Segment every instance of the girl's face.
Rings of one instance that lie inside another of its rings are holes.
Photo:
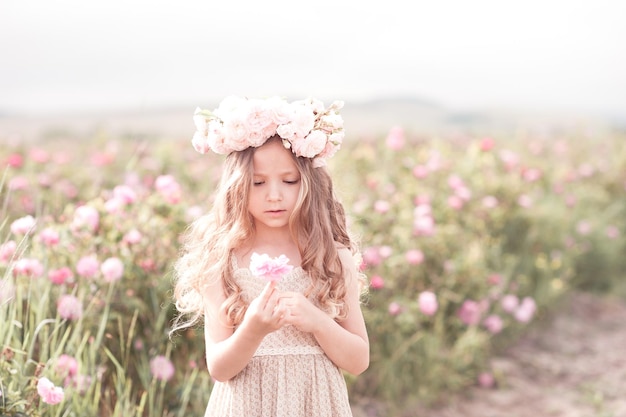
[[[257,233],[264,228],[288,228],[289,219],[297,202],[301,186],[301,177],[290,150],[285,148],[280,140],[270,140],[255,150],[253,158],[253,182],[250,189],[248,204],[248,209],[254,220]]]

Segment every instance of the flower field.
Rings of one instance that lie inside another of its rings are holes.
[[[371,284],[362,301],[371,344],[371,367],[357,379],[347,375],[352,399],[375,398],[398,407],[412,400],[428,404],[471,385],[493,386],[507,376],[492,372],[489,361],[494,352],[512,343],[573,289],[626,295],[626,134],[603,130],[516,132],[504,137],[464,134],[426,138],[393,126],[386,135],[375,138],[347,137],[341,149],[328,164],[363,252],[362,267]],[[178,237],[188,223],[210,207],[212,192],[219,176],[222,156],[197,154],[187,139],[132,139],[99,133],[89,137],[67,137],[22,143],[0,138],[0,410],[0,416],[203,416],[212,383],[204,362],[202,328],[169,337],[168,332],[174,309],[171,300],[171,267],[178,254]]]

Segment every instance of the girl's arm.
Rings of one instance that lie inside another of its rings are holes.
[[[346,306],[348,310],[348,316],[339,322],[334,320],[299,293],[285,293],[281,295],[281,305],[284,305],[287,312],[287,318],[286,323],[296,325],[300,330],[312,333],[328,357],[340,368],[354,375],[358,375],[366,370],[369,365],[369,342],[366,328],[360,304],[360,293],[357,269],[349,249],[339,249],[339,254],[343,264],[346,283]]]
[[[207,366],[211,376],[218,381],[226,381],[238,374],[249,362],[265,335],[279,329],[285,323],[284,312],[277,306],[278,298],[278,293],[275,289],[275,283],[269,281],[261,294],[250,303],[242,322],[236,329],[228,325],[228,321],[224,311],[221,307],[226,298],[221,287],[221,282],[208,288],[206,299],[207,303],[205,314],[205,337]]]

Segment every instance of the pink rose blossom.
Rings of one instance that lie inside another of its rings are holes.
[[[427,177],[429,173],[429,168],[423,165],[417,165],[413,168],[412,172],[415,177],[419,179],[422,179]]]
[[[61,354],[57,359],[54,368],[57,373],[61,376],[68,377],[72,377],[76,375],[78,371],[78,362],[75,358],[71,356],[66,354]]]
[[[463,323],[467,325],[475,325],[479,323],[481,318],[482,313],[482,309],[479,303],[473,300],[467,300],[463,302],[463,303],[457,314]]]
[[[427,168],[428,166],[429,171],[434,172],[439,171],[443,166],[443,162],[444,162],[440,152],[438,151],[432,151],[426,164]]]
[[[495,379],[492,373],[487,372],[483,372],[478,375],[478,383],[480,387],[485,388],[493,388],[495,385]]]
[[[131,204],[137,200],[137,194],[132,188],[127,185],[119,185],[114,188],[113,193],[114,197],[122,201],[126,204]]]
[[[530,182],[535,182],[541,178],[542,174],[540,170],[533,168],[528,168],[522,171],[522,176],[525,181]]]
[[[449,187],[455,190],[465,186],[463,179],[459,176],[455,174],[453,174],[448,177],[448,183]]]
[[[314,130],[304,139],[298,140],[293,142],[292,147],[293,152],[298,156],[309,158],[313,158],[324,150],[327,142],[327,135],[323,132],[319,130]]]
[[[400,127],[396,126],[396,127],[391,128],[386,138],[386,144],[388,148],[394,151],[400,151],[404,146],[406,141],[405,136],[404,129]]]
[[[502,281],[503,279],[501,274],[495,273],[491,273],[487,278],[487,282],[492,285],[499,285]]]
[[[24,161],[23,155],[15,153],[8,156],[7,163],[10,167],[19,168],[23,165]]]
[[[455,195],[452,195],[447,198],[448,206],[457,211],[463,208],[464,202],[459,196]]]
[[[30,215],[28,215],[15,220],[11,224],[10,229],[13,234],[20,235],[24,235],[30,232],[34,227],[37,221]]]
[[[608,226],[606,229],[606,236],[610,239],[616,239],[620,236],[620,232],[618,228],[615,226]]]
[[[524,208],[528,208],[532,206],[533,205],[533,201],[531,197],[525,194],[521,195],[520,195],[517,200],[518,205],[519,205]]]
[[[377,275],[375,275],[371,277],[370,281],[370,285],[372,289],[382,289],[384,286],[384,280],[381,276]]]
[[[482,200],[482,204],[485,208],[492,209],[498,206],[499,203],[496,197],[492,196],[485,196]]]
[[[576,226],[576,230],[580,235],[585,236],[590,234],[593,229],[593,228],[590,222],[586,221],[582,221],[578,222]]]
[[[43,402],[47,404],[53,405],[58,404],[63,401],[64,397],[64,393],[63,388],[55,386],[48,378],[44,377],[38,380],[37,387],[37,391]]]
[[[432,217],[432,207],[429,201],[427,196],[422,196],[417,198],[416,198],[414,211],[413,212],[414,216],[419,217]]]
[[[367,247],[363,252],[363,261],[365,265],[370,266],[376,266],[380,264],[383,260],[378,247]]]
[[[515,319],[520,322],[525,323],[529,322],[535,314],[536,310],[536,304],[533,298],[529,297],[524,297],[517,309],[515,310],[514,315]]]
[[[82,277],[86,278],[90,278],[94,277],[97,273],[99,268],[100,268],[100,264],[96,257],[92,255],[84,256],[78,260],[76,266],[76,270],[78,274]]]
[[[192,145],[196,151],[202,154],[206,154],[211,148],[208,138],[208,131],[204,132],[196,131],[192,138]],[[194,119],[198,118],[203,120],[206,125],[206,122],[204,116],[194,116]]]
[[[289,260],[285,255],[281,254],[279,257],[273,258],[266,254],[260,255],[256,253],[251,254],[250,269],[253,275],[263,278],[267,280],[277,282],[281,280],[283,276],[292,270],[293,266],[288,264]]]
[[[161,175],[156,178],[155,183],[155,188],[157,191],[168,203],[173,204],[180,202],[181,198],[182,191],[179,183],[175,180],[173,176],[169,175]]]
[[[29,187],[29,180],[25,177],[19,176],[17,176],[11,179],[10,179],[7,185],[7,188],[12,191],[25,190]]]
[[[68,180],[60,180],[55,186],[59,191],[63,195],[69,199],[77,198],[78,193],[78,187],[74,184]]]
[[[389,258],[392,254],[393,253],[393,249],[389,246],[388,245],[384,245],[379,247],[379,253],[383,259]]]
[[[9,240],[4,243],[0,244],[0,262],[5,263],[9,262],[13,257],[17,249],[17,245],[15,241]]]
[[[421,264],[424,260],[425,258],[424,254],[421,250],[417,249],[410,249],[412,250],[408,250],[405,254],[405,258],[409,264],[413,265],[417,265]]]
[[[396,302],[391,302],[389,305],[388,310],[389,314],[393,316],[400,314],[402,312],[402,308],[400,304]]]
[[[51,247],[55,246],[59,243],[60,239],[59,233],[55,230],[49,227],[43,229],[39,234],[39,238],[47,247]]]
[[[140,243],[143,237],[141,233],[141,232],[136,229],[131,229],[124,235],[123,240],[125,243],[130,244],[135,244]]]
[[[384,200],[377,200],[374,204],[374,211],[380,214],[384,214],[388,212],[390,210],[391,206],[389,202]]]
[[[505,150],[500,151],[499,156],[501,160],[504,164],[507,170],[511,170],[517,166],[519,162],[519,156],[514,152],[509,150]]]
[[[156,263],[153,259],[149,258],[145,259],[142,259],[139,263],[140,267],[146,272],[155,272],[156,270]]]
[[[418,303],[420,311],[424,314],[428,316],[432,316],[437,312],[438,308],[438,303],[436,295],[430,291],[424,291],[419,294],[418,299]]]
[[[49,280],[54,284],[61,285],[67,282],[71,282],[73,279],[73,274],[70,268],[66,267],[60,267],[62,268],[49,270],[48,275]]]
[[[169,359],[162,355],[159,355],[150,360],[150,366],[151,372],[154,378],[165,381],[169,381],[173,377],[175,373],[175,369],[173,363]]]
[[[501,317],[497,315],[489,315],[483,322],[483,324],[488,331],[493,334],[496,334],[501,332],[503,328],[503,322]]]
[[[104,207],[105,211],[110,214],[118,214],[123,212],[126,205],[126,203],[120,198],[116,197],[112,197],[105,202]]]
[[[74,320],[82,318],[83,308],[81,300],[74,296],[65,294],[59,297],[57,304],[57,309],[60,317],[64,319],[70,320]]]
[[[457,187],[454,191],[456,196],[458,197],[465,202],[469,201],[470,200],[472,196],[472,192],[469,188],[465,186]]]
[[[433,218],[429,215],[415,215],[413,222],[413,234],[417,236],[430,236],[434,235],[435,231],[435,223]]]
[[[579,175],[583,178],[588,178],[594,175],[595,171],[595,169],[591,164],[587,163],[583,163],[583,164],[579,166],[578,171]]]
[[[92,155],[91,156],[90,160],[93,165],[100,167],[112,164],[112,163],[115,159],[115,155],[105,150],[105,151],[101,152],[97,152]]]
[[[34,162],[42,164],[48,162],[50,158],[49,152],[44,149],[38,148],[32,148],[29,153],[29,156]]]
[[[124,271],[124,266],[122,262],[118,257],[112,257],[107,259],[101,264],[100,269],[104,278],[105,282],[114,282],[120,280],[123,275]]]
[[[196,220],[204,214],[204,210],[201,206],[195,205],[188,207],[186,212],[185,215],[185,220],[190,223]]]
[[[512,294],[508,294],[504,296],[503,296],[500,302],[503,310],[508,313],[513,313],[517,308],[519,304],[519,299],[516,295]]]
[[[14,275],[20,275],[27,276],[33,278],[39,277],[43,274],[44,270],[43,266],[39,260],[34,258],[22,258],[17,260],[14,264],[13,271]]]
[[[578,201],[576,196],[569,194],[564,197],[565,199],[565,204],[568,208],[572,208],[576,206],[577,202]]]
[[[492,138],[488,137],[487,138],[483,138],[480,142],[479,147],[481,151],[486,152],[492,150],[495,145],[495,141]]]
[[[72,230],[79,231],[86,230],[92,232],[96,231],[99,226],[100,218],[99,212],[94,208],[90,206],[84,205],[76,208],[71,226]]]

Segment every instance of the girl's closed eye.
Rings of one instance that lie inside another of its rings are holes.
[[[296,179],[292,180],[284,180],[284,182],[291,185],[296,184],[298,184],[300,180],[299,179]]]

